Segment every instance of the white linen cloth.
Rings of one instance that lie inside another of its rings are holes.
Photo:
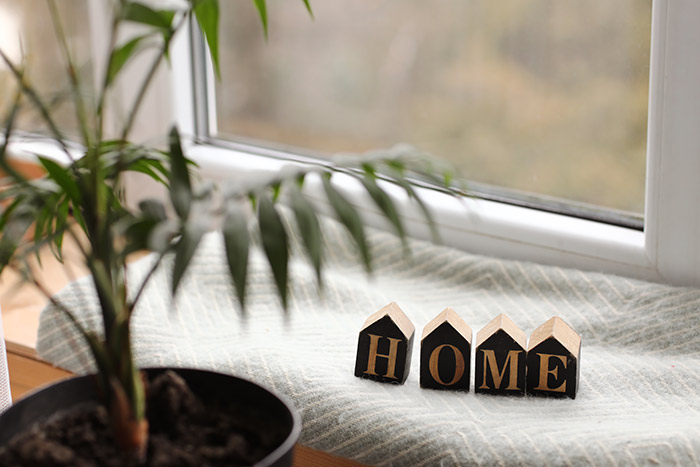
[[[367,279],[344,232],[334,221],[324,221],[327,254],[324,297],[319,299],[312,269],[300,254],[289,263],[293,280],[288,315],[281,312],[269,269],[259,250],[251,254],[248,319],[240,319],[228,275],[220,236],[209,234],[199,249],[175,303],[171,302],[166,271],[162,267],[149,287],[133,321],[134,352],[141,366],[174,366],[207,368],[248,377],[289,396],[303,417],[301,444],[368,464],[404,466],[425,465],[700,465],[700,290],[676,288],[613,276],[478,256],[418,241],[412,242],[412,256],[404,258],[399,240],[389,233],[373,231],[369,235],[375,258],[374,278]],[[576,400],[478,395],[473,392],[461,393],[421,389],[418,383],[421,328],[448,305],[454,308],[476,332],[500,312],[506,313],[528,334],[551,316],[559,315],[581,334],[580,388]],[[378,383],[353,376],[358,333],[366,317],[395,300],[417,327],[410,375],[403,386]],[[81,373],[91,370],[90,358],[85,343],[55,308],[50,306],[42,313],[38,339],[38,353],[53,364]],[[83,278],[57,294],[89,327],[100,329],[99,311],[89,281]],[[148,257],[129,268],[132,280],[144,276],[153,258]]]
[[[9,372],[7,364],[7,359],[2,322],[2,315],[0,312],[0,412],[1,412],[8,408],[12,403],[10,388]]]

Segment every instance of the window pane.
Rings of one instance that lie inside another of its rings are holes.
[[[66,70],[66,64],[61,51],[46,0],[0,0],[0,47],[18,67],[24,64],[29,82],[49,106],[51,115],[61,128],[70,136],[78,136],[78,128],[71,100],[71,91]],[[89,62],[90,54],[89,46],[90,42],[87,0],[77,0],[63,1],[57,0],[56,2],[67,40],[80,75],[84,83],[83,92],[92,88],[89,81],[91,77]],[[4,125],[4,119],[13,102],[17,87],[16,82],[4,61],[0,60],[0,116],[3,120],[0,126]],[[18,124],[19,129],[29,132],[46,132],[46,127],[39,115],[25,97]],[[93,95],[84,94],[84,99],[89,103],[94,102]]]
[[[268,5],[270,37],[265,43],[255,9],[237,2],[222,2],[222,80],[217,89],[218,135],[228,138],[240,137],[311,150],[322,154],[373,149],[406,142],[454,162],[468,179],[514,189],[639,213],[643,212],[651,11],[651,0],[431,0],[327,0],[312,2],[316,19],[310,20],[301,2],[273,0]]]

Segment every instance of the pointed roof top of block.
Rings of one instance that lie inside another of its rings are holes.
[[[367,318],[367,319],[363,325],[361,330],[365,329],[369,326],[385,316],[388,316],[404,335],[407,338],[414,334],[415,328],[410,320],[395,302],[391,302]]]
[[[457,314],[453,308],[447,307],[424,327],[423,333],[421,339],[422,340],[432,333],[437,327],[446,322],[448,323],[458,332],[471,344],[472,338],[472,328]]]
[[[476,347],[478,347],[486,340],[499,330],[503,330],[519,345],[524,349],[527,347],[527,336],[506,314],[501,313],[480,330],[477,334]]]
[[[574,356],[578,356],[581,342],[581,338],[564,320],[557,316],[550,319],[534,330],[531,335],[529,344],[528,351],[532,349],[547,339],[553,337],[560,343]]]

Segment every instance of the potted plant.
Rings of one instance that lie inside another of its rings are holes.
[[[169,131],[167,149],[158,149],[130,142],[131,129],[157,67],[167,57],[173,36],[189,21],[196,21],[206,39],[214,66],[218,69],[218,0],[187,0],[178,8],[159,9],[138,1],[109,0],[113,16],[111,38],[103,79],[93,102],[85,98],[84,86],[67,42],[54,0],[48,0],[67,70],[81,137],[80,142],[70,141],[20,63],[14,63],[0,48],[0,58],[17,80],[18,88],[13,107],[2,123],[4,134],[0,148],[0,167],[8,176],[0,197],[5,201],[0,218],[0,267],[14,267],[69,318],[89,345],[97,371],[94,376],[73,380],[45,397],[72,405],[76,399],[100,399],[103,415],[90,415],[108,429],[107,440],[114,439],[117,465],[155,462],[148,435],[156,426],[168,431],[173,414],[164,414],[163,401],[169,401],[180,415],[187,415],[189,392],[174,402],[170,397],[172,387],[184,384],[178,377],[160,370],[143,371],[135,366],[130,337],[130,321],[146,285],[166,255],[174,255],[171,290],[174,296],[203,235],[215,225],[220,225],[233,286],[241,309],[245,310],[247,267],[253,237],[258,237],[273,274],[282,307],[287,307],[289,242],[288,225],[296,227],[321,287],[323,257],[317,207],[308,200],[302,188],[309,177],[319,178],[328,202],[339,221],[346,227],[367,271],[371,271],[371,253],[365,237],[363,218],[331,180],[340,172],[356,179],[403,240],[406,236],[399,212],[382,186],[385,182],[399,186],[418,203],[432,226],[431,216],[408,181],[413,177],[425,178],[450,189],[450,169],[412,150],[398,150],[344,159],[344,163],[297,166],[274,175],[235,186],[213,197],[214,188],[193,187],[194,164],[186,158],[177,127]],[[98,333],[86,329],[62,303],[49,294],[26,260],[47,244],[60,256],[64,236],[72,236],[91,275],[99,301],[103,330]],[[8,158],[18,111],[22,105],[30,105],[39,113],[54,143],[70,161],[66,166],[44,157],[37,158],[47,175],[33,181],[14,170]],[[157,43],[157,57],[146,74],[118,135],[109,135],[104,126],[110,94],[125,64],[144,51],[146,43]],[[124,204],[123,178],[129,172],[145,173],[168,188],[170,207],[158,199],[146,199],[135,209]],[[128,255],[143,250],[154,252],[153,266],[137,289],[127,290]],[[206,386],[218,386],[224,376],[182,371],[178,372],[198,397]],[[222,399],[256,405],[268,396],[251,396],[242,393],[215,396],[214,412],[226,411]],[[122,42],[118,38],[124,23],[137,23],[146,32]],[[10,410],[0,422],[2,426],[27,425],[19,411]],[[266,34],[268,25],[265,0],[253,0]],[[284,222],[279,203],[282,199],[288,206],[290,224]],[[237,428],[241,437],[254,422],[248,417]],[[288,452],[298,436],[298,427],[290,429]],[[251,384],[231,383],[239,391],[249,391]],[[295,415],[282,409],[277,417],[293,420]],[[272,451],[284,440],[289,433],[272,440]],[[274,454],[289,463],[289,453]],[[55,459],[56,452],[47,454],[50,465]],[[308,0],[302,2],[311,13]],[[272,462],[268,456],[261,465]],[[157,374],[169,375],[155,380]]]

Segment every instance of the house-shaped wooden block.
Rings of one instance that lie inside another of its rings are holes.
[[[408,376],[409,372],[415,329],[412,323],[395,302],[391,302],[366,320],[359,334],[355,372],[355,376],[366,378],[382,382],[389,382],[403,384]]]
[[[453,309],[448,307],[439,314],[430,322],[424,328],[421,340],[420,373],[420,386],[425,388],[461,390],[468,391],[470,382],[472,330],[468,325]]]
[[[525,391],[526,359],[526,335],[511,319],[504,314],[500,314],[477,333],[475,359],[475,392],[482,393],[523,395]]]
[[[535,395],[542,395],[575,398],[578,388],[580,366],[579,362],[581,342],[580,336],[564,321],[558,317],[553,317],[532,332],[528,348],[527,363],[527,393]]]

